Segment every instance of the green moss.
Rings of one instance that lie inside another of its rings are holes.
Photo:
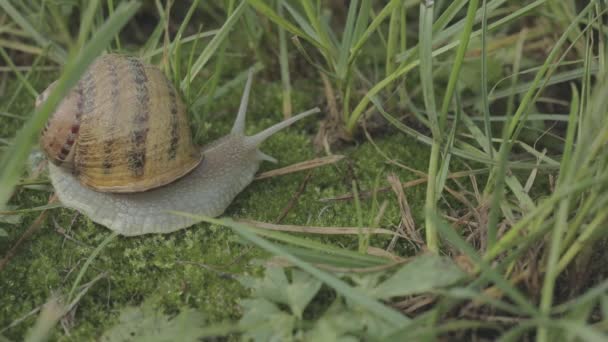
[[[129,238],[118,237],[107,246],[93,262],[81,284],[103,273],[107,276],[96,283],[80,301],[69,331],[73,340],[90,340],[116,322],[119,310],[129,305],[136,305],[146,300],[169,312],[187,306],[198,309],[213,322],[237,319],[241,313],[237,301],[247,295],[247,291],[235,281],[222,276],[218,271],[239,274],[259,272],[258,266],[249,261],[264,254],[256,248],[245,246],[228,228],[199,223],[194,227],[167,235],[153,235]],[[109,235],[110,231],[67,209],[57,209],[50,212],[39,231],[25,242],[2,272],[0,286],[0,327],[5,327],[46,302],[53,292],[68,293],[78,273],[95,248]],[[346,159],[338,163],[312,170],[313,176],[296,204],[285,218],[283,223],[322,226],[354,226],[358,223],[353,201],[334,201],[324,202],[319,199],[350,193],[352,181],[356,179],[362,191],[387,186],[386,177],[390,172],[396,173],[403,182],[417,178],[412,173],[388,164],[369,142],[334,152],[346,155]],[[257,181],[240,194],[226,212],[227,216],[275,222],[306,176],[304,172]],[[263,145],[262,150],[278,159],[278,165],[263,163],[262,171],[314,158],[312,137],[320,116],[308,119],[278,134]],[[257,132],[281,120],[280,81],[269,82],[257,77],[252,95],[247,126],[248,134]],[[212,105],[205,116],[213,122],[202,127],[201,144],[227,133],[237,111],[242,89],[238,87]],[[427,153],[425,148],[398,132],[377,139],[378,146],[387,154],[414,168],[426,170]],[[295,112],[308,109],[318,102],[320,88],[316,82],[303,79],[294,79],[293,103]],[[21,209],[45,204],[51,192],[21,188],[10,202]],[[0,239],[0,251],[6,251],[14,244],[39,214],[26,214],[20,226],[4,226],[10,237]],[[387,191],[378,194],[378,203],[388,200],[388,206],[380,225],[391,228],[399,223],[399,211],[394,193]],[[422,222],[423,186],[406,190],[417,224]],[[356,248],[357,236],[309,236],[316,239],[349,248]],[[4,333],[7,337],[20,340],[36,319],[34,315]],[[0,137],[12,137],[22,122],[0,116]],[[378,212],[370,197],[362,201],[363,224],[368,225]],[[32,99],[25,93],[15,108],[28,112],[32,107]],[[374,237],[371,245],[385,247],[389,240],[385,237]],[[75,242],[56,232],[56,225],[63,228]],[[63,329],[55,329],[55,338],[65,338]],[[41,80],[38,89],[42,89],[48,80]],[[405,253],[408,245],[398,246]]]

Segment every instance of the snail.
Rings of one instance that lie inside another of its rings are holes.
[[[183,212],[212,217],[220,216],[236,196],[251,183],[262,161],[277,162],[274,158],[259,150],[260,144],[275,133],[302,119],[320,111],[315,108],[294,116],[251,136],[246,136],[244,132],[247,107],[253,73],[249,73],[235,122],[229,134],[200,148],[194,145],[191,138],[185,107],[175,89],[160,69],[145,63],[138,58],[115,54],[106,54],[95,60],[78,83],[62,101],[47,123],[41,134],[41,146],[49,161],[49,176],[58,198],[63,205],[83,213],[93,221],[126,236],[154,233],[167,233],[191,226],[199,221],[194,218],[176,215],[171,212]],[[44,102],[54,85],[52,83],[36,100],[37,106]]]

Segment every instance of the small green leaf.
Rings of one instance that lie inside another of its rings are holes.
[[[304,272],[298,270],[294,270],[292,283],[286,288],[286,292],[289,304],[293,314],[301,319],[304,310],[320,289],[322,283],[312,276]]]
[[[295,317],[284,312],[272,302],[266,299],[260,298],[254,299],[245,299],[240,302],[244,312],[239,324],[246,332],[244,333],[243,340],[247,341],[251,340],[256,341],[284,341],[293,339],[293,331],[296,321]]]
[[[4,229],[0,228],[0,237],[7,237],[8,235],[8,234]]]
[[[254,298],[259,298],[267,300],[274,303],[288,305],[292,314],[301,320],[303,311],[321,287],[321,282],[315,278],[304,272],[297,270],[293,270],[293,278],[291,284],[288,280],[282,268],[276,267],[267,268],[263,279],[259,279],[244,277],[239,279],[241,284],[252,289]]]
[[[203,332],[205,321],[202,314],[192,309],[183,309],[177,316],[170,318],[149,304],[145,304],[140,307],[128,307],[121,312],[118,324],[105,332],[99,340],[104,341],[184,341],[198,341]]]
[[[393,329],[391,325],[361,306],[351,301],[338,298],[315,324],[311,330],[307,332],[306,339],[312,341],[355,341],[373,339],[377,339]],[[367,339],[361,337],[368,337]]]
[[[306,334],[307,340],[314,341],[338,341],[342,342],[359,341],[355,337],[364,331],[365,326],[361,325],[355,314],[352,310],[347,310],[340,300],[337,300],[316,323],[313,328]]]
[[[289,304],[285,293],[285,289],[288,285],[288,281],[282,269],[277,267],[270,267],[265,270],[265,275],[263,279],[247,277],[240,277],[239,280],[241,284],[253,290],[252,297],[255,297],[269,300],[269,301],[281,304]]]
[[[398,296],[404,296],[433,290],[451,285],[455,283],[464,277],[465,273],[459,268],[448,258],[432,254],[420,256],[404,266],[391,277],[379,285],[373,292],[375,297],[383,299]]]

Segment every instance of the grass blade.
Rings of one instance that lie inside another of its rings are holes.
[[[184,78],[181,83],[182,92],[186,90],[188,80],[195,78],[213,55],[227,36],[244,11],[245,7],[245,1],[242,1],[236,8],[206,47],[193,64],[189,75]]]
[[[500,274],[487,263],[481,259],[474,249],[451,227],[445,223],[436,214],[431,216],[439,232],[444,238],[468,256],[476,265],[486,277],[492,281],[514,301],[521,308],[527,313],[533,316],[537,316],[537,311],[530,302],[518,289],[514,287]]]
[[[67,57],[67,52],[59,46],[46,38],[32,26],[26,18],[7,0],[0,0],[0,5],[9,16],[25,31],[41,46],[45,47],[50,45],[51,49],[49,55],[53,60],[59,63],[64,63]]]
[[[395,327],[401,327],[408,324],[410,321],[407,317],[371,298],[357,289],[352,287],[345,282],[334,276],[318,269],[296,257],[284,251],[284,249],[254,234],[249,227],[228,219],[216,219],[207,217],[197,216],[200,219],[206,222],[228,227],[234,230],[239,235],[263,249],[275,255],[283,257],[293,264],[317,278],[333,288],[344,297],[359,305],[380,317]]]
[[[437,176],[441,142],[442,142],[441,131],[437,117],[434,89],[433,87],[432,56],[432,44],[433,1],[427,1],[420,4],[420,22],[419,33],[421,46],[420,76],[422,85],[424,102],[433,140],[431,147],[431,153],[429,163],[425,207],[425,221],[426,243],[430,251],[437,253],[439,252],[439,243],[435,225],[431,217],[436,211],[437,195]]]
[[[280,26],[278,30],[279,38],[279,62],[280,66],[281,78],[283,89],[283,112],[284,118],[290,118],[292,115],[291,86],[290,76],[289,69],[289,64],[287,42],[285,31],[284,27]],[[283,6],[284,0],[280,0],[278,3],[278,12],[279,16],[283,17]]]
[[[440,127],[443,129],[446,125],[448,109],[452,101],[458,78],[470,38],[474,22],[474,18],[475,12],[478,6],[479,0],[470,0],[467,12],[465,26],[460,39],[462,43],[460,44],[455,56],[453,65],[449,79],[446,91],[441,108],[440,115]]]
[[[481,74],[481,90],[482,106],[484,121],[484,126],[485,132],[488,142],[489,149],[488,149],[490,158],[494,158],[492,144],[492,133],[490,123],[490,112],[488,98],[488,91],[487,87],[488,79],[487,72],[488,74],[487,57],[487,7],[486,0],[483,0],[483,12],[482,19],[481,40],[482,44],[481,61],[481,65],[482,69]],[[495,239],[495,236],[491,237],[488,233],[488,240]]]
[[[301,30],[282,17],[270,7],[262,0],[247,0],[248,4],[254,8],[276,24],[282,27],[286,30],[297,36],[304,38],[316,47],[320,49],[323,49],[317,38],[312,35],[313,32],[311,28],[310,31],[311,35]],[[285,3],[287,9],[289,10],[289,7],[287,3]]]

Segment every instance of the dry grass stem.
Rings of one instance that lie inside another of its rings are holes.
[[[306,186],[310,180],[312,175],[312,170],[307,173],[307,174],[305,178],[301,183],[298,189],[295,194],[291,197],[287,205],[276,220],[277,224],[281,222],[287,215],[291,209],[295,206],[298,201],[299,198],[304,191],[306,187]]]
[[[255,180],[259,180],[288,174],[319,167],[326,165],[332,164],[344,159],[345,156],[341,155],[333,155],[324,157],[317,158],[306,161],[293,164],[285,167],[264,172],[256,176]]]
[[[321,202],[352,200],[355,196],[351,193],[347,193],[345,194],[333,197],[329,197],[320,199]],[[386,187],[381,187],[372,191],[360,191],[359,195],[361,199],[368,198],[372,196],[374,192],[385,192],[391,190],[391,186],[384,186]],[[476,173],[480,170],[470,170],[468,171],[461,171],[452,173],[448,175],[447,179],[455,179],[469,176]],[[416,186],[427,182],[427,177],[417,179],[413,180],[402,183],[402,186],[405,188]]]
[[[424,241],[417,230],[405,193],[403,190],[402,184],[398,177],[394,173],[388,174],[387,180],[396,196],[400,210],[401,220],[401,224],[404,228],[409,240],[413,242],[420,248],[424,248],[425,244]]]
[[[48,213],[48,210],[43,210],[35,220],[11,248],[0,262],[0,273],[16,253],[19,247],[31,236],[40,228]],[[53,194],[50,198],[47,204],[51,204],[57,201],[57,197]]]
[[[374,234],[395,235],[405,238],[407,237],[391,230],[381,228],[365,227],[357,228],[359,227],[318,227],[290,225],[282,225],[250,220],[237,220],[237,221],[257,228],[278,231],[313,234],[330,235],[357,235],[362,231],[369,234]]]

